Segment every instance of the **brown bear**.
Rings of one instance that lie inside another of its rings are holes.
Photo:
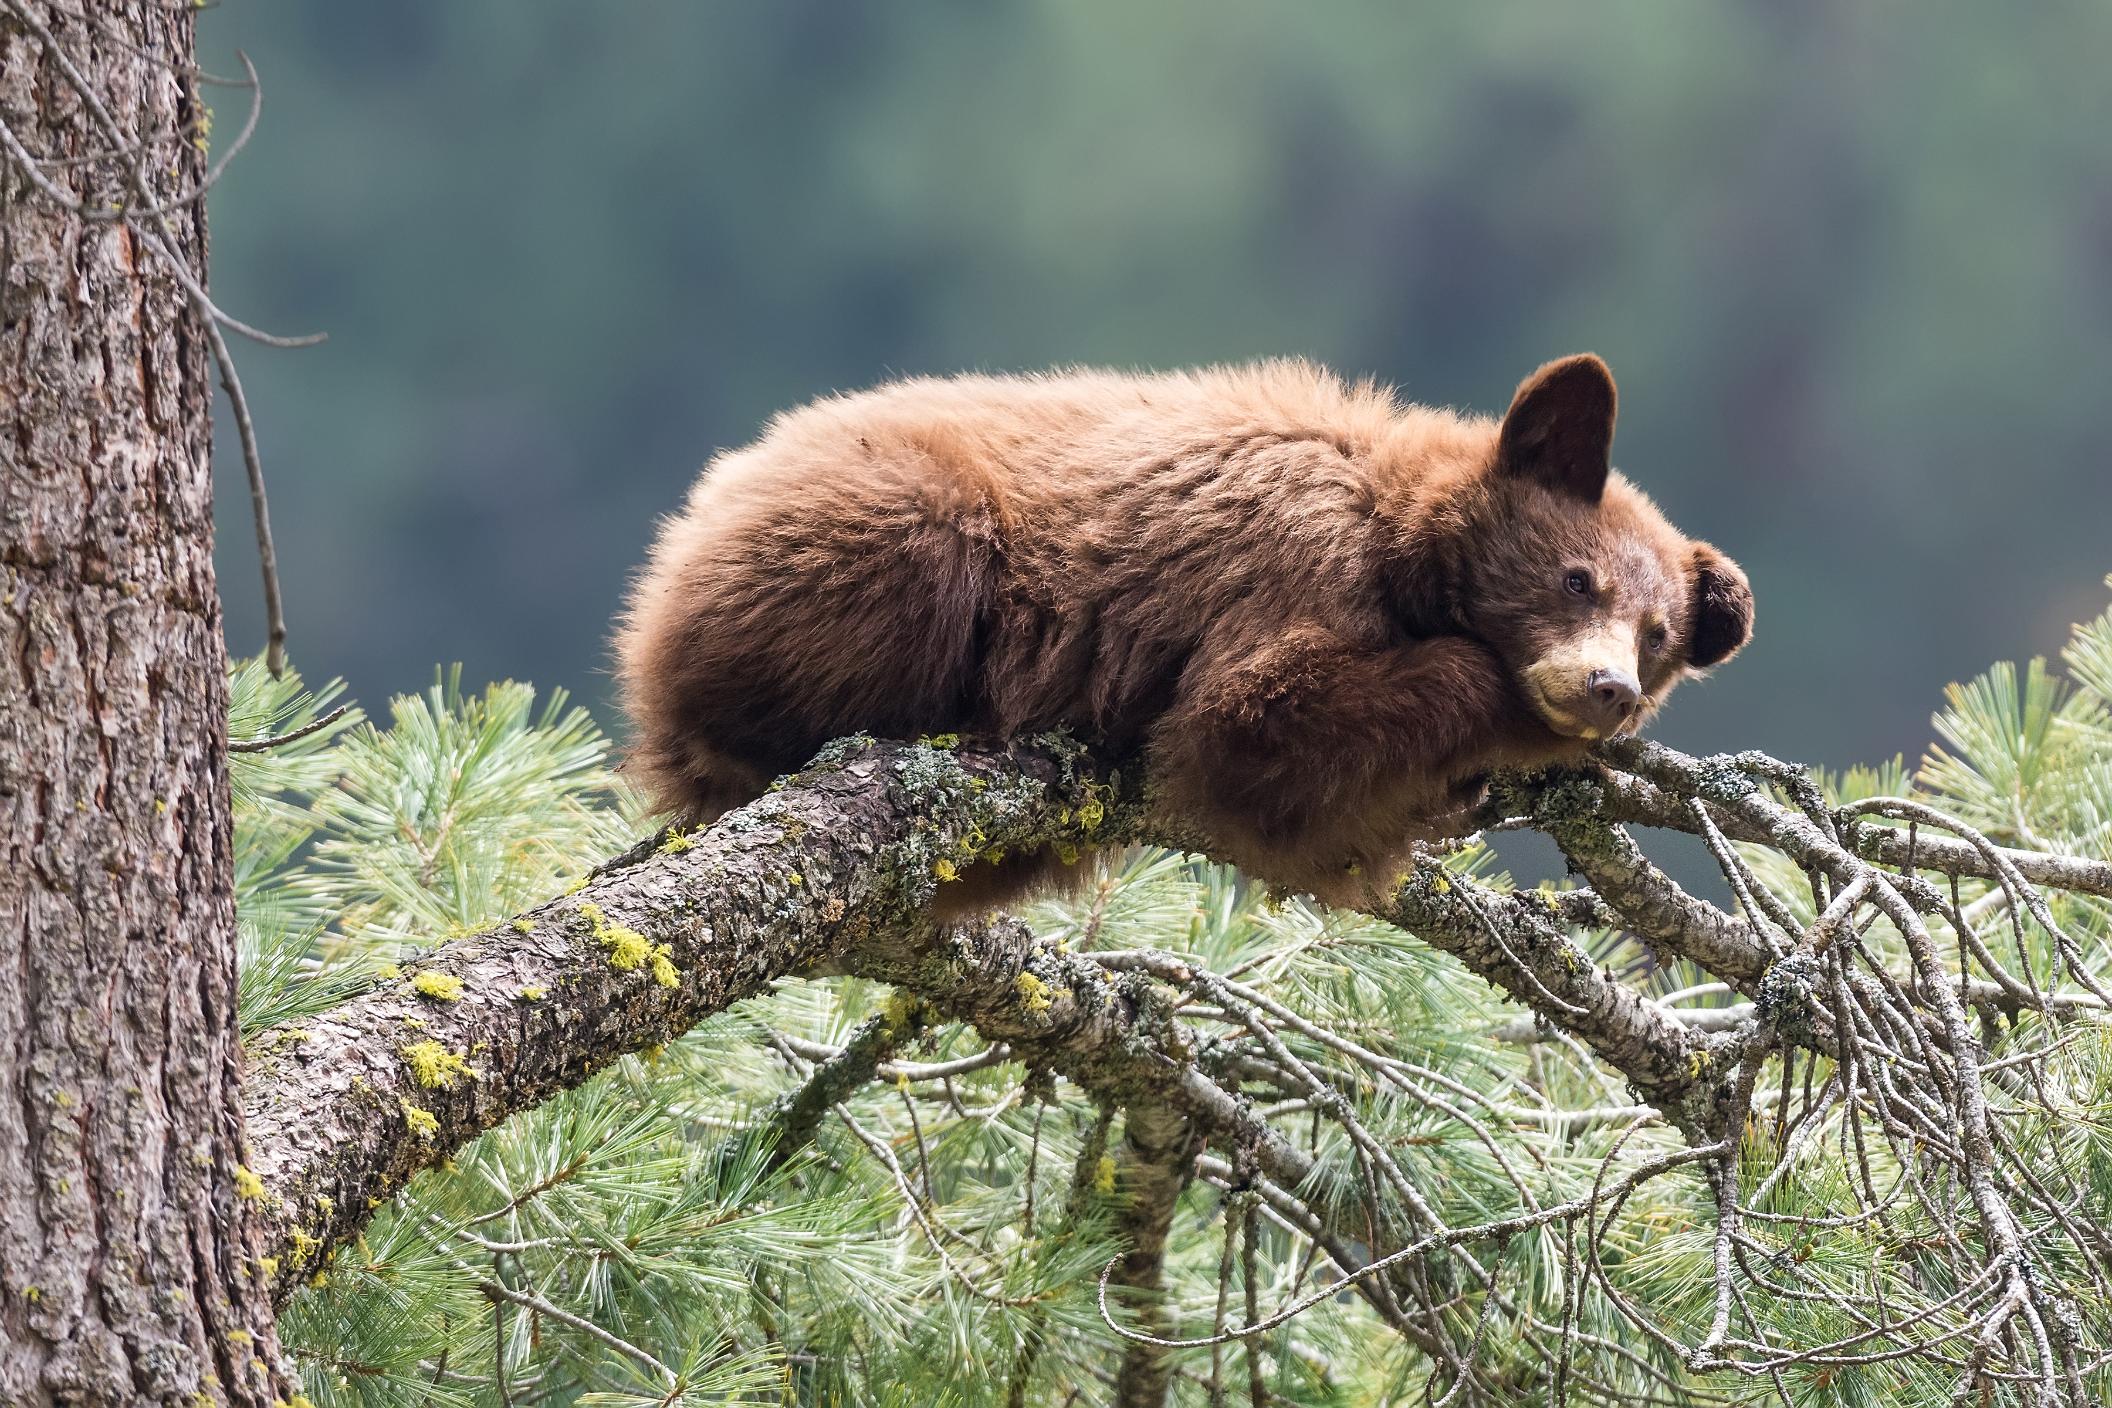
[[[1685,538],[1609,464],[1617,392],[1606,364],[1585,354],[1549,363],[1523,382],[1502,421],[1413,404],[1297,360],[1154,376],[1091,371],[905,381],[781,414],[755,444],[717,457],[662,531],[629,600],[616,643],[623,700],[636,730],[631,767],[660,804],[695,824],[748,800],[838,735],[1012,734],[1066,726],[1113,758],[1141,754],[1156,804],[1253,875],[1334,900],[1388,875],[1412,842],[1454,831],[1490,769],[1578,758],[1593,740],[1641,727],[1682,677],[1730,657],[1750,636],[1753,602],[1743,572],[1713,546]],[[1031,861],[961,888],[951,907],[992,902],[1041,878]]]

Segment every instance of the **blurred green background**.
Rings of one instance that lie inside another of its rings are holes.
[[[228,72],[247,49],[269,94],[259,135],[213,199],[215,289],[230,310],[283,332],[327,329],[330,343],[307,353],[237,347],[266,453],[296,661],[313,677],[341,674],[370,706],[459,658],[472,678],[517,676],[607,702],[607,624],[651,531],[714,449],[745,442],[775,409],[898,374],[1086,362],[1159,367],[1300,352],[1436,402],[1500,411],[1517,379],[1547,357],[1588,347],[1609,357],[1624,389],[1616,459],[1684,525],[1745,562],[1761,603],[1753,649],[1671,708],[1658,734],[1689,747],[1759,747],[1829,765],[1920,750],[1941,687],[2001,656],[2052,650],[2101,601],[2112,558],[2112,8],[2097,4],[1648,4],[888,3],[526,3],[522,0],[368,0],[355,6],[226,0],[202,24],[206,62]],[[246,504],[231,432],[221,437],[221,565],[234,647],[262,645]],[[239,128],[243,95],[219,91],[218,140]]]

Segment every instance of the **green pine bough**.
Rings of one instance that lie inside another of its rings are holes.
[[[1571,871],[1560,885],[1519,885],[1475,842],[1430,852],[1357,911],[1324,912],[1208,862],[1206,838],[1155,833],[1135,782],[1066,739],[845,741],[704,832],[650,835],[585,714],[513,684],[469,696],[450,678],[373,726],[320,692],[247,663],[235,672],[233,735],[287,740],[234,758],[249,1147],[242,1192],[267,1208],[284,1333],[316,1402],[1378,1402],[2098,1402],[2112,1387],[2112,1154],[2098,1114],[2112,1091],[2112,613],[2077,629],[2061,670],[2000,666],[1951,694],[1924,762],[1825,777],[1754,753],[1695,758],[1647,741],[1615,741],[1585,768],[1498,781],[1481,821],[1552,836]],[[929,919],[932,895],[992,853],[1125,846],[1082,894],[951,928]],[[1717,897],[1679,885],[1644,850],[1665,829],[1697,837],[1722,874]]]

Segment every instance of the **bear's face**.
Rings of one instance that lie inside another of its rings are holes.
[[[1750,636],[1753,606],[1747,581],[1735,563],[1708,544],[1690,540],[1673,528],[1646,496],[1608,468],[1615,413],[1615,386],[1603,361],[1587,355],[1550,363],[1523,384],[1498,434],[1494,461],[1462,508],[1455,563],[1457,609],[1468,632],[1489,644],[1509,668],[1520,692],[1551,731],[1567,739],[1592,740],[1635,731],[1646,722],[1681,678],[1729,658]]]

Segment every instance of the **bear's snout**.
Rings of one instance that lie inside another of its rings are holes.
[[[1590,671],[1586,683],[1589,705],[1599,730],[1607,735],[1617,732],[1629,719],[1639,704],[1641,693],[1639,682],[1627,671],[1601,668]]]
[[[1644,694],[1636,666],[1635,632],[1628,622],[1603,621],[1553,645],[1520,671],[1527,693],[1545,722],[1559,735],[1590,740],[1605,738],[1636,725],[1642,712]]]

